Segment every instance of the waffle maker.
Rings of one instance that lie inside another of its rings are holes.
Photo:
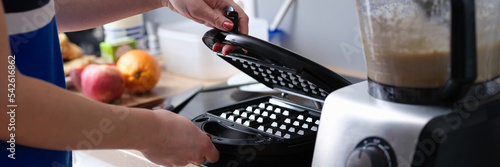
[[[266,96],[245,100],[229,106],[212,110],[193,119],[193,123],[203,131],[211,135],[211,140],[220,152],[220,160],[214,164],[209,163],[205,166],[311,166],[316,133],[320,122],[321,106],[328,94],[339,88],[349,85],[350,82],[328,69],[291,51],[247,35],[239,34],[236,25],[231,32],[226,32],[215,29],[207,31],[202,40],[210,50],[216,42],[230,44],[239,48],[224,57],[219,51],[217,55],[240,70],[268,87],[287,94],[299,96],[314,101],[318,108],[307,107],[276,96]],[[227,13],[227,17],[237,25],[238,14],[230,7],[224,9]]]

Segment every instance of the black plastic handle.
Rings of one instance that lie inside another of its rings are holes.
[[[233,23],[233,27],[231,31],[230,29],[230,32],[237,33],[238,33],[239,17],[238,13],[236,12],[232,6],[228,6],[226,7],[222,10],[226,12],[225,13],[226,18],[230,19]]]
[[[206,46],[212,49],[214,44],[216,43],[231,44],[224,40],[228,32],[221,31],[217,29],[212,29],[205,33],[202,39]],[[238,14],[234,9],[232,6],[228,6],[223,9],[225,17],[229,19],[233,22],[233,27],[229,32],[235,33],[238,34],[238,26],[239,22],[238,18]]]
[[[446,102],[455,102],[465,95],[476,79],[477,75],[477,64],[476,53],[477,55],[475,20],[475,4],[474,0],[450,0],[451,6],[451,33],[450,66],[451,68],[449,77],[442,89],[441,95],[441,99]]]

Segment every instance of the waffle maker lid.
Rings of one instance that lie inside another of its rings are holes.
[[[238,33],[236,23],[233,29],[230,33],[216,29],[212,29],[205,33],[202,39],[206,46],[211,50],[215,43],[228,44],[239,47],[225,56],[218,50],[217,55],[240,70],[266,86],[275,90],[313,100],[319,102],[324,102],[327,95],[335,90],[348,85],[351,83],[341,76],[325,67],[295,53],[289,50],[248,35]],[[227,15],[228,18],[234,21],[237,16],[233,16],[235,12]]]

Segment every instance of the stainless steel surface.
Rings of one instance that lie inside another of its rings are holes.
[[[397,157],[398,166],[411,166],[413,156],[419,135],[423,127],[432,119],[451,112],[451,109],[442,107],[434,106],[412,105],[388,102],[371,97],[368,93],[368,86],[366,81],[337,90],[330,94],[325,101],[321,116],[321,121],[316,142],[313,162],[312,166],[321,167],[329,166],[338,167],[343,167],[349,155],[354,149],[359,142],[368,137],[378,137],[387,141],[391,146]]]

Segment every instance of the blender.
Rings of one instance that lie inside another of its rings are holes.
[[[322,109],[321,120],[315,147],[313,166],[381,166],[385,167],[402,166],[500,166],[495,160],[500,154],[496,150],[500,149],[500,101],[500,9],[500,1],[484,0],[357,0],[357,7],[361,37],[367,67],[368,81],[345,87],[335,91],[328,96]]]

